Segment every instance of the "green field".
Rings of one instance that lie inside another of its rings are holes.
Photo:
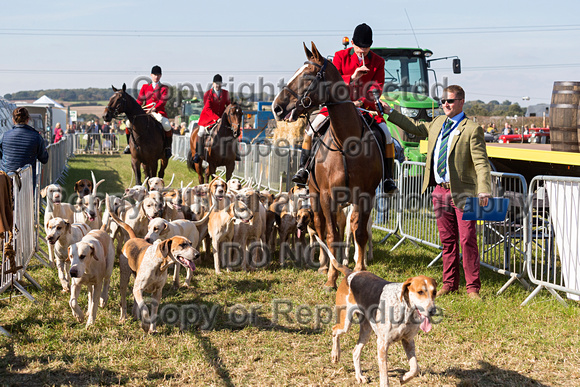
[[[170,311],[205,310],[216,312],[215,324],[204,331],[201,317],[195,324],[193,314],[185,315],[192,324],[180,331],[179,322],[160,324],[156,335],[145,335],[136,321],[119,324],[119,269],[114,267],[109,304],[98,312],[96,324],[87,330],[73,318],[68,302],[69,295],[61,293],[56,271],[43,267],[33,258],[29,274],[43,286],[43,292],[28,286],[37,303],[4,293],[0,302],[0,324],[12,334],[11,338],[0,336],[0,385],[39,385],[222,386],[348,386],[356,384],[351,354],[358,336],[358,326],[342,337],[342,358],[336,365],[330,362],[332,322],[319,322],[296,313],[302,305],[316,311],[333,304],[335,294],[322,291],[325,276],[310,268],[279,265],[275,259],[268,267],[249,273],[235,271],[216,276],[211,260],[199,264],[190,288],[172,289],[168,283],[164,290],[161,309],[165,308],[166,321],[171,319]],[[436,300],[443,311],[443,320],[428,334],[421,332],[416,338],[416,350],[421,373],[409,386],[580,386],[580,306],[570,300],[565,308],[544,289],[525,307],[519,306],[529,293],[516,283],[500,296],[494,294],[508,279],[482,267],[482,303],[467,299],[465,291]],[[389,251],[396,241],[390,238],[385,245],[375,244],[375,260],[368,266],[370,271],[392,281],[402,281],[421,273],[441,281],[441,264],[426,268],[436,253],[407,243],[393,252]],[[90,177],[90,170],[107,181],[98,189],[102,192],[119,193],[130,184],[129,155],[115,156],[78,156],[72,159],[65,186],[69,194],[76,179]],[[374,386],[379,383],[376,344],[374,336],[362,352],[362,370]],[[389,374],[392,385],[399,385],[398,378],[409,368],[400,343],[389,349]],[[167,182],[175,172],[177,185],[191,181],[195,176],[181,163],[171,162],[166,175]],[[292,309],[288,315],[274,314],[276,307]],[[83,289],[80,304],[86,309],[86,293]],[[385,234],[374,232],[374,241],[380,240]]]

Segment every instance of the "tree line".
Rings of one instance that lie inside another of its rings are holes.
[[[469,116],[524,116],[527,108],[522,108],[516,101],[516,103],[506,100],[501,103],[496,100],[493,100],[487,103],[480,100],[474,101],[466,101],[464,105],[464,112]]]

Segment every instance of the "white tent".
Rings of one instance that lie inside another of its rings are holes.
[[[52,106],[58,108],[64,108],[64,106],[53,100],[45,95],[43,95],[43,96],[32,103],[35,105],[47,105]]]

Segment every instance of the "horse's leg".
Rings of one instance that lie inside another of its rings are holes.
[[[355,239],[355,253],[354,257],[355,263],[355,271],[359,271],[366,270],[366,258],[365,252],[369,236],[367,225],[370,215],[370,211],[366,209],[369,206],[363,205],[362,207],[358,205],[354,205],[351,228]]]
[[[226,166],[226,181],[229,181],[233,173],[235,165],[235,160],[231,162],[229,162]]]
[[[132,158],[131,162],[132,168],[136,178],[136,183],[137,185],[141,185],[142,184],[141,179],[141,164],[136,158]]]

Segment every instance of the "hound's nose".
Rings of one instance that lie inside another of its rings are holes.
[[[78,272],[76,268],[71,268],[70,271],[70,276],[73,278],[77,278],[78,276]]]
[[[201,254],[198,252],[197,251],[194,255],[194,259],[196,260],[200,258]]]
[[[429,316],[432,316],[436,314],[437,312],[437,308],[434,306],[433,306],[429,308],[428,311]]]
[[[149,238],[144,238],[147,243],[152,244],[151,239]]]

